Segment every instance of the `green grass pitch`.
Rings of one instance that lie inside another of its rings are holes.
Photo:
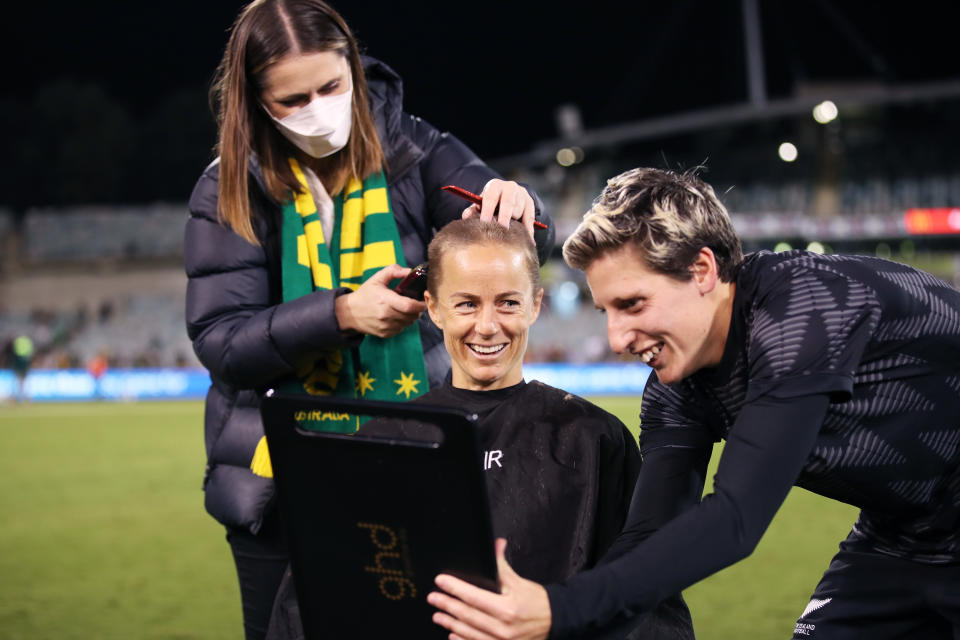
[[[204,462],[202,403],[196,402],[0,405],[0,466],[4,479],[0,504],[0,639],[233,639],[243,637],[238,590],[231,556],[221,527],[204,512],[201,485]],[[794,623],[828,561],[853,522],[856,510],[795,489],[756,552],[749,558],[684,592],[693,614],[698,640],[789,638]],[[595,398],[596,402],[619,416],[628,426],[636,427],[637,398]]]

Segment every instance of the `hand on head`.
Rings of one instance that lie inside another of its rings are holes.
[[[388,286],[391,280],[405,276],[411,269],[394,264],[383,268],[372,276],[355,291],[337,298],[336,303],[336,315],[340,330],[352,330],[382,338],[392,337],[417,320],[426,307],[425,303],[396,293]]]
[[[483,200],[481,205],[472,205],[463,211],[462,216],[465,220],[478,213],[482,220],[489,221],[495,219],[502,225],[506,227],[514,219],[521,221],[532,239],[534,231],[535,206],[532,198],[526,189],[516,182],[497,179],[492,179],[485,186],[480,194]]]
[[[505,559],[506,540],[499,537],[496,541],[496,553],[501,593],[496,594],[448,575],[438,575],[435,581],[442,591],[429,593],[427,600],[430,604],[441,610],[433,616],[434,622],[449,630],[451,640],[543,640],[547,638],[551,624],[551,612],[546,590],[540,585],[517,575]]]

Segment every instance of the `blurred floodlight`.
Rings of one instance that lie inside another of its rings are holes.
[[[813,116],[816,122],[820,124],[826,124],[834,120],[838,115],[838,110],[835,104],[831,101],[825,100],[814,107],[813,112]]]
[[[821,242],[817,241],[812,241],[807,245],[806,250],[812,252],[820,254],[826,253],[825,246]]]
[[[774,252],[784,252],[792,250],[791,246],[788,242],[782,241],[777,243],[774,247]]]
[[[780,159],[786,162],[792,162],[796,160],[798,156],[798,151],[796,146],[789,142],[784,142],[779,147],[778,151]]]
[[[555,109],[555,118],[558,131],[563,138],[575,138],[583,135],[583,126],[581,114],[579,107],[575,104],[568,103],[560,105]]]
[[[578,160],[575,151],[570,148],[562,148],[556,152],[556,162],[562,166],[567,167],[572,165]]]

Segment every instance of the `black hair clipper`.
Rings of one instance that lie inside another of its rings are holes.
[[[427,285],[428,263],[423,263],[413,268],[397,285],[394,289],[398,294],[418,300],[423,300]]]

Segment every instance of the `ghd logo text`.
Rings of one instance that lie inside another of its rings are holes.
[[[412,573],[401,554],[410,555],[405,545],[394,529],[384,525],[365,522],[358,522],[357,527],[368,531],[370,539],[375,549],[372,566],[365,566],[363,570],[380,576],[378,585],[380,593],[385,597],[391,600],[398,600],[416,597],[416,589],[412,579]]]

